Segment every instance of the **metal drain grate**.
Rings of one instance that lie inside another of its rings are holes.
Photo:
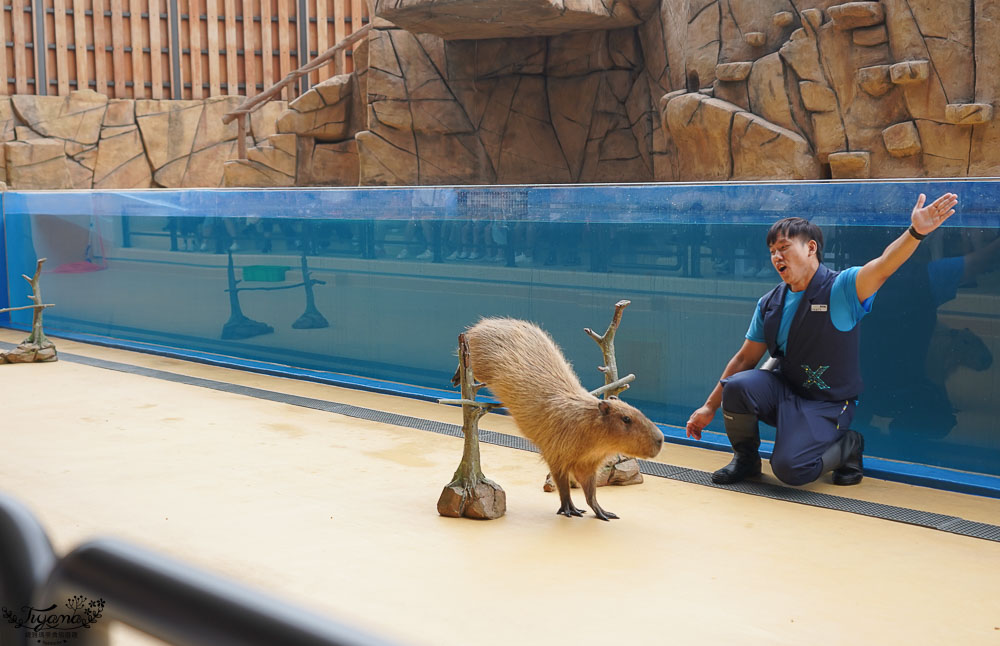
[[[746,481],[733,485],[719,485],[712,483],[710,473],[657,462],[638,460],[642,474],[779,500],[873,517],[991,541],[1000,542],[1000,526],[971,521],[957,517],[910,509],[762,482]],[[313,409],[371,421],[462,438],[462,428],[457,425],[355,406],[243,386],[77,355],[60,353],[61,360],[123,372]],[[537,448],[527,440],[518,436],[480,429],[480,442],[516,449],[537,452]],[[14,347],[13,344],[0,342],[0,347]]]

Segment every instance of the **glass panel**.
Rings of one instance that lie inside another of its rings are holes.
[[[882,288],[862,326],[862,362],[866,384],[854,426],[865,432],[868,454],[1000,475],[1000,402],[994,358],[1000,334],[1000,223],[1000,183],[985,181],[552,186],[5,193],[8,275],[12,306],[28,303],[21,273],[32,273],[36,257],[47,257],[44,299],[57,305],[44,313],[48,332],[88,333],[447,389],[454,369],[457,334],[482,316],[502,315],[535,320],[552,334],[589,388],[601,385],[600,352],[582,328],[606,329],[617,300],[630,299],[616,342],[620,371],[638,375],[626,397],[658,421],[681,426],[705,398],[744,337],[757,299],[778,282],[763,241],[769,225],[781,216],[802,215],[824,227],[826,263],[834,270],[865,263],[905,230],[917,194],[959,193],[958,213]],[[27,327],[30,311],[12,313],[14,324]],[[719,415],[709,430],[723,432]]]

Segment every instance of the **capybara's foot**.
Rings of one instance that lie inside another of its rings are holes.
[[[594,509],[595,516],[601,520],[608,521],[614,519],[619,519],[619,516],[611,512],[606,511],[599,507]]]
[[[589,471],[582,471],[577,473],[577,477],[584,491],[586,497],[587,503],[594,512],[597,518],[606,521],[620,518],[615,514],[604,510],[599,504],[596,499],[596,474]]]
[[[577,516],[581,516],[586,512],[574,506],[570,493],[569,473],[562,472],[558,473],[554,473],[554,479],[559,492],[561,505],[556,514],[564,515],[568,517]]]
[[[557,514],[562,515],[569,517],[578,516],[576,517],[581,517],[584,515],[585,511],[578,508],[573,505],[571,501],[562,505],[557,512]]]

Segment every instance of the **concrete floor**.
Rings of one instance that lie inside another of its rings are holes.
[[[547,469],[536,454],[483,444],[483,471],[507,490],[508,514],[500,520],[480,522],[439,517],[434,505],[462,455],[460,439],[60,360],[52,364],[0,366],[0,390],[5,401],[0,486],[35,511],[60,554],[90,537],[114,535],[407,645],[606,644],[612,640],[643,644],[963,644],[1000,644],[1000,606],[997,602],[1000,543],[652,477],[639,486],[600,488],[601,504],[622,516],[612,523],[556,516],[557,496],[540,489]],[[55,339],[60,351],[459,424],[460,412],[452,407],[247,373]],[[1000,501],[869,479],[848,490],[820,481],[809,489],[1000,524]],[[667,445],[659,461],[710,471],[729,460],[721,453]],[[114,644],[154,643],[123,626],[114,630]],[[489,415],[481,427],[510,434],[517,432],[509,418]],[[0,340],[17,343],[24,333],[0,329]]]

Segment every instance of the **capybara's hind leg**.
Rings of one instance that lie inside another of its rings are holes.
[[[582,477],[582,473],[576,473],[577,477],[585,494],[587,504],[591,507],[597,518],[607,521],[620,518],[615,514],[605,510],[600,506],[596,499],[596,473],[590,473],[590,476]]]
[[[557,513],[568,517],[577,516],[581,516],[586,512],[575,507],[571,499],[569,474],[565,472],[559,473],[554,472],[553,475],[560,497],[561,505]]]

